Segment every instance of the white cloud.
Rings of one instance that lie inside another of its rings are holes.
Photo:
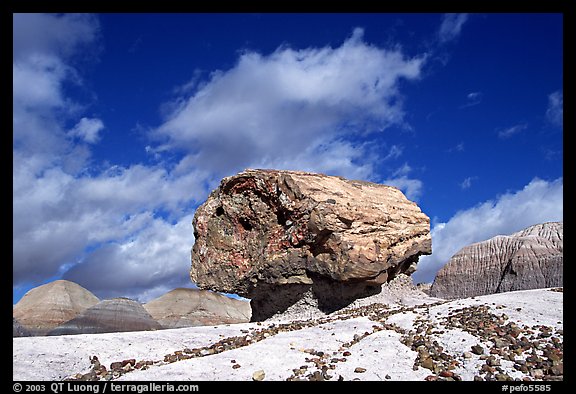
[[[563,126],[563,91],[555,91],[548,96],[548,106],[546,112],[546,116],[548,121],[553,125],[562,128]]]
[[[401,190],[405,194],[407,198],[414,201],[418,201],[422,193],[423,183],[419,179],[411,178],[408,176],[412,169],[406,162],[399,168],[393,172],[391,177],[384,180],[381,182],[384,184],[396,187]]]
[[[468,19],[468,14],[462,13],[448,13],[443,15],[442,22],[439,31],[438,36],[441,43],[444,43],[453,40],[460,35],[462,27]]]
[[[85,258],[81,264],[76,265],[64,274],[64,278],[74,281],[96,293],[100,298],[108,298],[118,296],[125,296],[137,299],[142,302],[146,302],[174,288],[190,285],[189,273],[190,267],[190,251],[194,241],[192,226],[192,215],[185,215],[175,225],[162,219],[155,219],[149,222],[141,230],[125,241],[111,243],[98,249]]]
[[[519,133],[527,129],[529,124],[523,123],[522,124],[518,124],[498,131],[498,137],[502,139],[506,139],[518,134]]]
[[[114,167],[94,177],[87,176],[75,177],[66,173],[61,167],[47,168],[39,178],[23,162],[14,167],[13,210],[13,238],[14,282],[22,281],[28,278],[40,278],[56,274],[65,265],[81,261],[86,248],[108,242],[121,240],[132,235],[151,223],[155,218],[155,210],[163,209],[176,218],[185,213],[191,202],[198,202],[205,197],[204,174],[193,172],[180,176],[174,176],[162,168],[136,165],[127,168]]]
[[[62,163],[72,160],[77,162],[79,157],[87,158],[86,154],[78,155],[79,151],[71,144],[61,124],[75,115],[81,106],[68,98],[64,91],[64,83],[80,84],[77,71],[67,62],[78,48],[94,42],[98,35],[99,25],[93,16],[81,14],[52,15],[44,14],[13,14],[13,135],[15,151],[34,160],[37,172],[41,172],[43,167],[48,167],[57,162]]]
[[[415,282],[428,282],[432,281],[437,271],[459,250],[463,247],[499,235],[511,234],[531,225],[548,221],[563,221],[563,178],[552,181],[547,181],[535,178],[521,190],[504,194],[493,200],[487,201],[469,209],[456,213],[448,222],[435,224],[431,232],[432,240],[432,255],[421,257],[414,278]]]
[[[176,219],[189,212],[189,205],[205,197],[208,174],[199,171],[171,172],[160,164],[153,166],[134,165],[127,167],[113,166],[107,169],[86,171],[86,164],[91,154],[89,146],[99,140],[104,124],[101,119],[81,117],[82,105],[71,100],[64,87],[69,83],[76,83],[79,79],[78,73],[71,65],[77,49],[91,43],[97,35],[98,24],[94,17],[85,15],[66,15],[62,16],[27,14],[14,16],[13,107],[13,274],[14,286],[30,281],[46,279],[63,272],[84,259],[88,250],[96,250],[104,244],[114,242],[121,243],[157,222],[158,211],[170,220]],[[65,123],[77,123],[71,130],[66,131]],[[164,231],[161,226],[151,226],[156,229]]]
[[[103,122],[99,119],[95,118],[89,118],[83,117],[74,127],[69,133],[71,136],[75,136],[80,138],[88,143],[93,144],[99,141],[100,137],[99,132],[103,130],[104,126]]]
[[[404,115],[398,82],[403,79],[411,80],[419,77],[424,58],[406,58],[400,51],[379,49],[364,42],[362,29],[355,29],[351,37],[338,47],[311,48],[298,50],[282,47],[267,56],[252,52],[243,53],[235,67],[227,71],[215,71],[208,82],[193,89],[189,86],[180,91],[188,93],[175,99],[166,122],[155,130],[154,136],[164,140],[166,147],[186,150],[189,154],[187,162],[197,168],[205,169],[220,175],[227,175],[248,167],[272,166],[288,169],[306,169],[353,177],[369,177],[373,171],[365,158],[366,148],[347,137],[381,131],[393,125],[404,125]]]

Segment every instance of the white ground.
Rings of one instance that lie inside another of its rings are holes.
[[[314,358],[309,349],[321,351],[328,355],[328,359],[345,357],[346,361],[334,362],[335,368],[327,371],[333,381],[340,376],[345,380],[422,380],[432,372],[423,368],[412,370],[417,353],[400,342],[401,334],[392,330],[373,331],[373,327],[381,324],[364,317],[355,317],[344,321],[332,314],[331,321],[294,331],[281,332],[249,345],[215,354],[167,364],[160,363],[145,370],[136,370],[121,376],[119,380],[193,380],[251,380],[254,372],[262,369],[265,373],[265,380],[284,380],[293,374],[293,370],[307,365],[307,372],[317,371],[314,363],[306,360]],[[96,355],[102,364],[108,367],[111,362],[129,359],[162,361],[164,356],[178,350],[208,346],[224,338],[246,335],[246,329],[251,331],[268,327],[271,323],[266,321],[260,325],[253,323],[230,325],[198,327],[142,332],[21,338],[13,338],[13,380],[58,380],[91,370],[89,357]],[[453,310],[474,305],[488,305],[496,316],[505,313],[513,321],[522,326],[541,324],[563,329],[563,293],[539,289],[498,294],[445,302],[440,305],[414,308],[410,311],[391,315],[386,322],[408,330],[413,328],[414,321],[419,317],[435,322]],[[473,380],[483,362],[478,356],[466,359],[461,355],[482,340],[457,328],[434,336],[447,352],[461,360],[461,366],[454,370],[465,380]],[[437,302],[438,300],[414,293],[396,301],[413,306]],[[512,378],[526,376],[512,368],[512,362],[503,359],[502,366]],[[353,339],[355,334],[362,335],[369,334],[349,347],[342,346]],[[373,299],[361,300],[361,304],[378,301],[377,297]],[[358,366],[367,370],[362,373],[354,372]],[[235,364],[241,365],[236,369],[231,368]],[[344,357],[345,350],[351,353]]]

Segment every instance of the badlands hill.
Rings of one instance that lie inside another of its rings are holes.
[[[96,296],[84,288],[73,282],[62,280],[57,280],[50,283],[34,288],[27,292],[17,304],[13,307],[13,318],[25,329],[30,333],[34,335],[44,335],[58,326],[74,318],[84,311],[100,302]]]
[[[508,236],[500,235],[485,241],[466,246],[456,253],[438,273],[430,290],[432,296],[450,299],[518,290],[563,286],[563,222],[550,222],[535,225]]]
[[[144,308],[139,302],[125,298],[115,298],[113,299],[105,300],[89,308],[78,316],[66,322],[49,332],[49,335],[87,334],[116,332],[135,331],[157,330],[163,328]]]
[[[220,324],[241,323],[250,321],[251,314],[251,310],[249,302],[233,299],[217,293],[204,290],[185,288],[179,288],[171,291],[154,300],[144,304],[144,308],[148,311],[153,318],[161,324],[163,328],[176,328]]]
[[[249,302],[229,298],[223,295],[204,290],[188,289],[176,289],[144,305],[136,301],[125,298],[108,299],[101,301],[89,291],[75,283],[64,280],[58,280],[30,290],[13,308],[13,336],[90,334],[97,333],[151,330],[205,325],[250,322],[251,311]]]

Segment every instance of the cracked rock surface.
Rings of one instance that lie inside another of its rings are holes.
[[[197,210],[193,222],[196,240],[192,253],[191,279],[201,288],[238,294],[251,299],[253,321],[263,320],[286,309],[310,293],[316,301],[319,309],[330,312],[339,309],[357,299],[378,292],[381,285],[401,273],[412,274],[419,256],[431,253],[431,244],[429,219],[414,202],[409,201],[398,188],[383,185],[306,172],[267,170],[247,170],[239,174],[223,179],[220,185]]]

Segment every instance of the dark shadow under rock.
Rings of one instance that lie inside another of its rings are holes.
[[[251,322],[263,321],[284,312],[295,304],[302,309],[303,314],[316,310],[321,313],[326,314],[339,310],[347,306],[359,298],[365,298],[380,293],[381,285],[368,285],[364,282],[355,282],[345,283],[317,277],[312,284],[301,284],[267,285],[259,286],[257,294],[251,299],[252,315]]]

